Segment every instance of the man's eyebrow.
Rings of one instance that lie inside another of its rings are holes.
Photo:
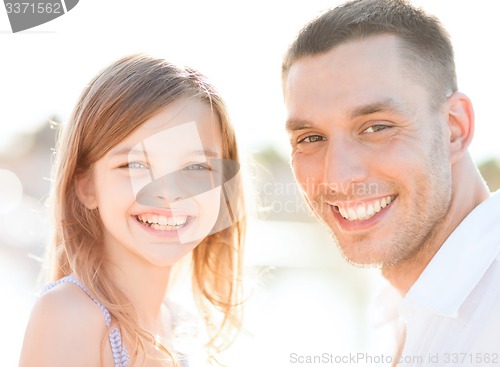
[[[352,119],[380,112],[390,112],[407,115],[408,111],[406,105],[392,98],[388,98],[383,100],[361,105],[353,109],[350,114],[350,118]],[[313,122],[303,119],[292,117],[286,120],[286,130],[290,132],[307,129],[316,126]]]
[[[291,132],[299,130],[302,130],[313,127],[313,123],[307,120],[300,119],[291,117],[293,118],[291,118],[287,119],[286,124],[286,131]]]
[[[376,113],[381,112],[392,112],[400,114],[407,114],[407,109],[405,105],[399,102],[392,98],[389,98],[384,100],[366,104],[355,108],[351,113],[351,119]]]

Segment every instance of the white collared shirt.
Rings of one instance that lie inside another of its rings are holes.
[[[401,314],[406,323],[406,341],[402,356],[402,366],[500,366],[500,191],[497,191],[473,210],[454,231],[436,254],[404,298],[400,306]]]

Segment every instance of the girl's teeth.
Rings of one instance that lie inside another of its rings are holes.
[[[178,216],[168,217],[155,214],[144,214],[137,216],[140,222],[144,223],[154,229],[163,230],[176,230],[180,228],[186,224],[187,220],[187,216]]]
[[[166,225],[162,225],[154,223],[149,226],[152,228],[158,230],[177,230],[183,226],[181,225],[172,225],[174,226]]]

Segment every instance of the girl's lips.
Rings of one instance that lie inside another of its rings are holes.
[[[168,217],[172,217],[182,215],[190,216],[188,215],[192,214],[192,210],[187,210],[186,208],[182,209],[181,208],[177,209],[155,208],[149,208],[145,207],[144,209],[140,210],[139,210],[134,214],[131,215],[136,216],[140,216],[155,215]]]
[[[167,227],[166,230],[169,227],[181,227],[186,223],[188,216],[186,215],[166,216],[153,213],[146,213],[135,216],[137,220],[147,225],[151,225],[154,228],[158,227],[157,229],[163,229],[159,227]]]
[[[179,231],[183,231],[191,225],[195,218],[195,217],[187,215],[180,215],[167,217],[158,215],[158,214],[149,213],[147,214],[133,215],[132,217],[137,224],[144,230],[156,236],[167,238],[172,238],[179,239]]]

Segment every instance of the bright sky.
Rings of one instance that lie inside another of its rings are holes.
[[[0,151],[7,149],[7,141],[12,134],[36,129],[54,115],[63,121],[67,119],[84,85],[102,68],[123,55],[138,52],[146,52],[165,57],[174,62],[195,67],[208,76],[221,92],[229,108],[242,150],[250,152],[270,143],[287,155],[288,143],[284,128],[285,114],[281,97],[280,74],[281,58],[286,48],[302,25],[325,9],[339,4],[341,0],[253,0],[249,1],[219,0],[80,0],[79,4],[67,14],[51,22],[17,34],[12,35],[6,12],[0,4]],[[493,155],[500,158],[500,122],[497,117],[500,76],[497,57],[500,2],[492,0],[413,0],[439,17],[450,32],[455,47],[459,86],[474,102],[477,120],[475,140],[470,148],[474,158],[479,161]],[[19,186],[14,176],[0,167],[0,207],[6,209],[15,198],[16,191],[8,188]],[[20,341],[24,330],[18,328],[14,338],[9,334],[7,348],[15,364],[17,349],[11,345]],[[7,316],[21,311],[15,307]],[[293,294],[300,294],[294,282]],[[283,314],[284,306],[278,311]],[[303,289],[312,287],[309,283]]]
[[[67,14],[53,21],[19,34],[11,34],[6,12],[0,7],[0,150],[6,147],[6,140],[13,132],[33,129],[53,115],[67,119],[83,86],[98,70],[125,54],[141,51],[163,56],[175,62],[195,67],[207,75],[220,90],[228,105],[243,149],[254,150],[267,143],[271,143],[286,154],[288,149],[287,138],[283,128],[284,116],[280,85],[280,62],[287,45],[305,22],[326,8],[338,4],[339,0],[292,1],[282,0],[254,0],[246,2],[225,0],[179,0],[175,1],[153,0],[132,1],[116,0],[80,0],[79,4]],[[471,148],[474,158],[479,161],[491,155],[500,156],[500,145],[497,141],[500,131],[500,123],[497,119],[497,87],[500,83],[495,45],[490,42],[499,31],[498,24],[499,2],[487,0],[469,1],[463,0],[415,0],[414,2],[440,17],[451,34],[455,47],[460,89],[471,97],[475,106],[477,121],[475,140]]]

